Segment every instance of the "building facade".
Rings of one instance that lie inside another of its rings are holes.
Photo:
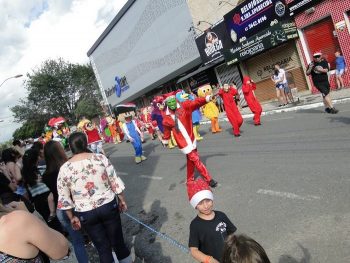
[[[313,52],[318,51],[322,51],[323,55],[330,65],[331,70],[329,76],[330,82],[332,89],[336,89],[335,72],[335,51],[340,51],[344,57],[347,65],[349,65],[350,61],[350,1],[342,0],[311,0],[307,1],[295,0],[287,0],[290,7],[295,6],[299,8],[293,16],[298,29],[300,38],[297,42],[301,52],[301,59],[305,68],[312,59]],[[350,71],[347,71],[344,76],[345,87],[350,85]],[[316,93],[317,92],[316,88],[312,87],[312,92]],[[306,1],[307,5],[303,6]],[[311,79],[310,82],[312,86]]]

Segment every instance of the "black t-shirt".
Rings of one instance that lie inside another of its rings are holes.
[[[211,220],[206,220],[202,219],[198,216],[192,220],[190,226],[189,247],[195,247],[205,254],[211,256],[217,260],[221,261],[225,238],[230,234],[234,233],[237,229],[224,213],[219,211],[215,211],[215,217]]]
[[[328,74],[326,73],[322,73],[315,71],[315,67],[320,66],[324,69],[328,69],[329,71],[329,66],[327,61],[324,59],[319,62],[314,62],[314,68],[311,72],[312,79],[316,87],[318,83],[328,82]]]
[[[11,193],[13,192],[9,186],[9,185],[11,182],[4,174],[0,172],[0,195],[4,194],[5,193]]]

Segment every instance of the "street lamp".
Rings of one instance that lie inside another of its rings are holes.
[[[7,80],[14,78],[19,78],[23,76],[22,74],[18,74],[18,75],[13,76],[6,79],[0,84],[0,88]]]
[[[223,4],[221,3],[226,3],[234,7],[236,7],[227,1],[219,1],[219,5]]]

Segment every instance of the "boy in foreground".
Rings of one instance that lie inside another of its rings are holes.
[[[228,235],[234,233],[237,229],[223,212],[213,210],[213,195],[209,187],[207,182],[200,178],[196,179],[198,180],[187,182],[187,187],[189,199],[192,206],[198,211],[198,215],[191,221],[190,228],[189,247],[192,255],[198,262],[209,263],[219,263],[221,259],[225,240]]]

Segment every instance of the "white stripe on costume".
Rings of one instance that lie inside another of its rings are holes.
[[[196,149],[196,139],[194,139],[193,143],[187,131],[184,126],[178,118],[178,125],[179,129],[185,140],[187,144],[187,146],[183,148],[179,149],[185,154],[187,154],[191,152],[195,149]],[[175,115],[173,114],[171,114],[171,116],[175,122]]]

